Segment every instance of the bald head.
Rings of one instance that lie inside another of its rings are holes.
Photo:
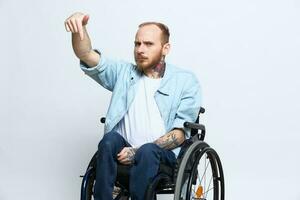
[[[165,43],[169,43],[169,39],[170,35],[168,27],[164,24],[157,22],[145,22],[141,24],[137,27],[141,28],[147,26],[156,26],[161,32],[161,41],[162,45],[167,44]]]

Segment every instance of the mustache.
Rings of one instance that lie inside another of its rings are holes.
[[[139,59],[148,59],[148,57],[140,55],[137,55],[136,58]]]

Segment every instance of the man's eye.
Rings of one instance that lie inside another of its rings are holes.
[[[150,42],[147,43],[144,43],[148,46],[152,46],[154,44]]]

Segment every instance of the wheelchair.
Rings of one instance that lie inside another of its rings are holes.
[[[183,142],[180,153],[177,158],[177,163],[174,169],[162,163],[160,165],[158,174],[148,186],[144,200],[156,200],[158,194],[174,194],[174,200],[224,200],[225,194],[224,176],[221,161],[216,151],[212,148],[204,141],[205,135],[205,126],[199,123],[199,119],[200,113],[204,113],[205,109],[201,107],[196,122],[185,122],[184,126],[191,129],[191,137]],[[130,166],[118,164],[117,171],[117,177],[115,182],[114,191],[112,195],[114,200],[128,200],[130,195],[129,192],[129,174]],[[92,158],[83,177],[81,188],[81,200],[93,200],[93,191],[96,173],[96,163],[97,151]],[[101,123],[105,123],[105,118],[101,118]]]

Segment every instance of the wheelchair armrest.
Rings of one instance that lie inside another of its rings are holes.
[[[205,126],[201,124],[197,123],[188,122],[184,122],[184,127],[192,129],[199,129],[197,130],[205,131]]]
[[[201,139],[199,140],[204,141],[205,136],[206,132],[205,126],[201,124],[198,123],[186,122],[184,123],[184,127],[192,129],[191,130],[191,136],[194,138]],[[196,134],[194,133],[193,135],[193,130],[196,130],[195,132],[196,132]],[[201,130],[201,132],[200,134],[197,130]]]

